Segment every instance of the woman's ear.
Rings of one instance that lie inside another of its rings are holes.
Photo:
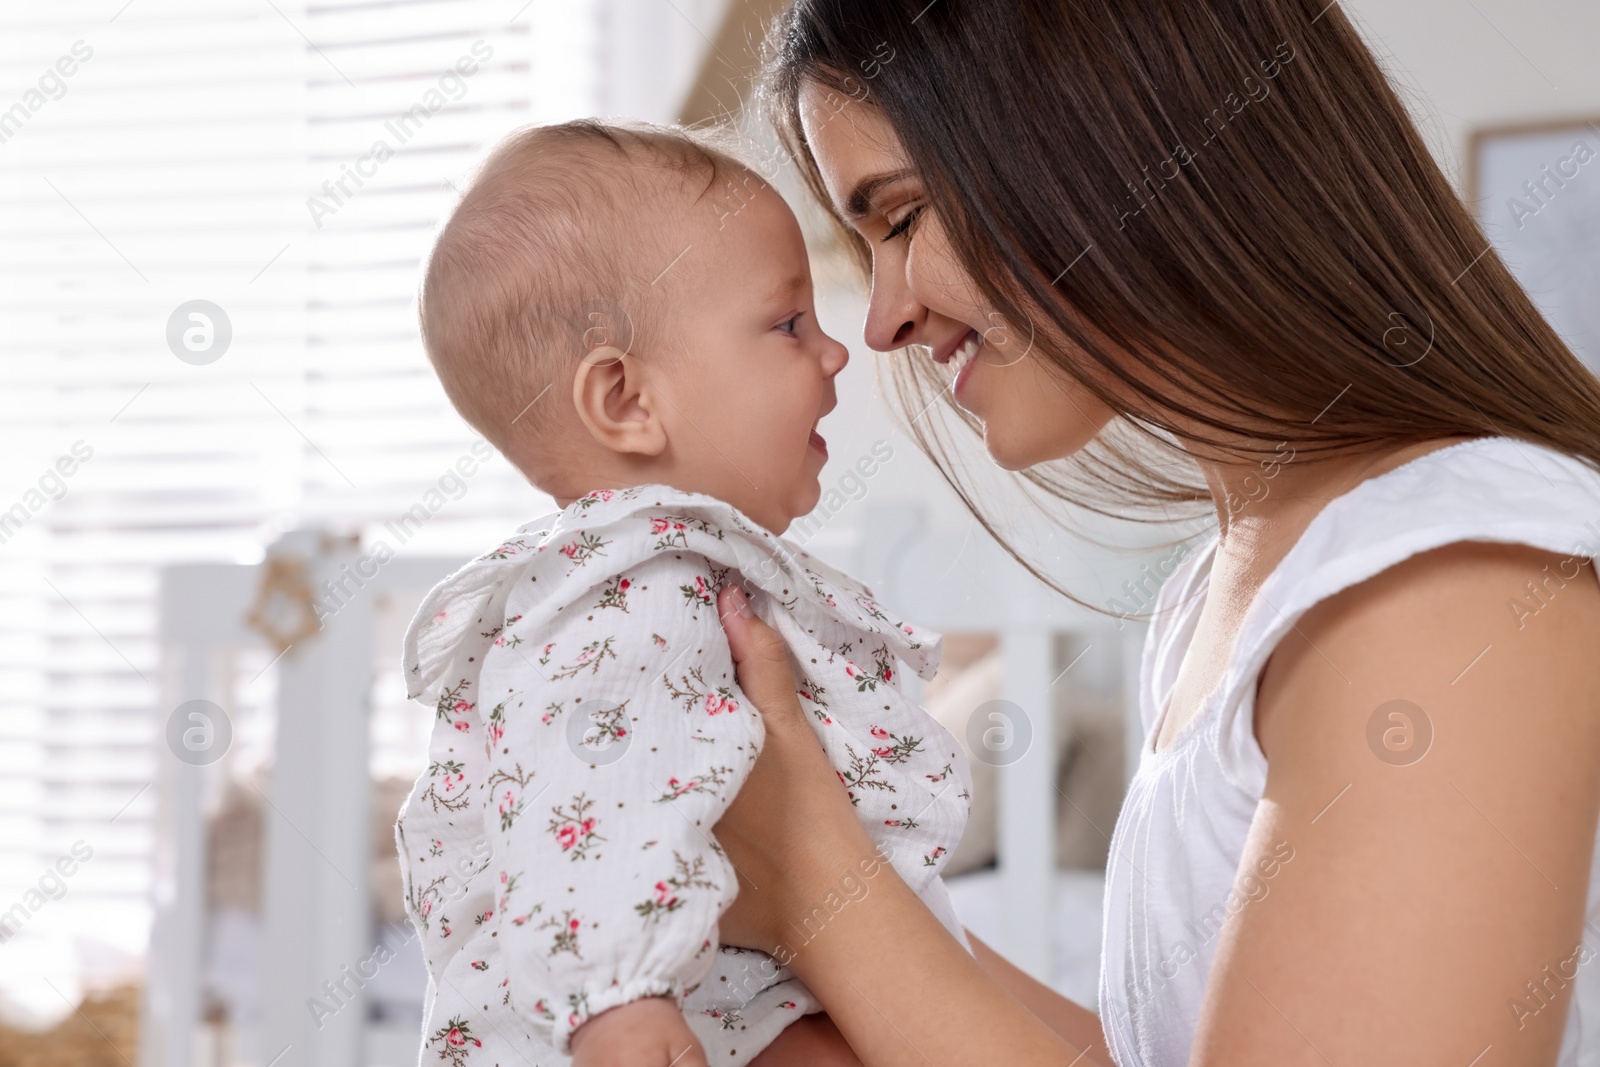
[[[577,414],[596,441],[613,452],[649,456],[659,456],[667,446],[666,430],[655,409],[653,398],[645,388],[645,375],[637,357],[609,345],[590,349],[581,362],[574,379],[572,397]]]

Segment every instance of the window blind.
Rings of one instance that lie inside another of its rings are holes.
[[[476,441],[439,390],[416,337],[414,299],[418,263],[460,180],[487,145],[515,124],[598,112],[608,0],[350,0],[272,0],[224,6],[199,0],[63,0],[0,7],[0,322],[6,341],[0,413],[0,912],[18,902],[77,840],[92,849],[60,897],[25,915],[30,934],[71,931],[138,954],[147,935],[154,768],[163,724],[155,596],[163,563],[198,560],[256,561],[276,531],[303,524],[385,538],[402,551],[465,557],[549,504],[496,456],[401,547],[388,531]],[[375,665],[374,771],[414,773],[418,736],[390,662]],[[247,763],[270,741],[271,655],[258,650],[240,660],[232,714],[242,725],[229,758]]]

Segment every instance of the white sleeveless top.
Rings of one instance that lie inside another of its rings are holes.
[[[1165,708],[1203,606],[1216,539],[1188,556],[1162,588],[1142,658],[1139,704],[1146,741],[1113,835],[1108,862],[1099,1011],[1110,1048],[1119,1067],[1180,1067],[1188,1063],[1222,923],[1270,885],[1276,862],[1236,882],[1249,828],[1266,782],[1267,762],[1254,737],[1254,699],[1260,672],[1283,635],[1313,605],[1420,552],[1463,540],[1532,545],[1579,561],[1600,556],[1600,473],[1568,455],[1518,440],[1490,436],[1439,449],[1367,481],[1327,505],[1267,579],[1244,619],[1222,682],[1165,751],[1152,751],[1161,710]],[[1558,1067],[1600,1067],[1600,967],[1578,969]],[[1600,865],[1592,860],[1584,945],[1600,950]],[[1292,863],[1292,852],[1274,858]]]

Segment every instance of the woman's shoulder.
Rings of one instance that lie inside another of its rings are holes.
[[[1520,531],[1547,538],[1549,529],[1583,529],[1586,522],[1593,538],[1600,542],[1600,469],[1588,461],[1541,444],[1500,436],[1473,439],[1424,453],[1362,483],[1332,503],[1309,531],[1322,535],[1311,544],[1361,540],[1352,527],[1373,522],[1380,515],[1390,534],[1413,530],[1447,532],[1452,529],[1498,531],[1512,538]]]
[[[1457,693],[1491,658],[1516,671],[1507,650],[1538,659],[1572,648],[1588,649],[1581,663],[1600,650],[1600,635],[1586,622],[1564,623],[1560,638],[1528,637],[1534,616],[1548,622],[1556,596],[1568,601],[1561,611],[1575,611],[1600,596],[1593,558],[1600,555],[1600,472],[1582,460],[1530,442],[1494,437],[1475,439],[1424,453],[1365,480],[1321,510],[1263,584],[1242,624],[1222,689],[1219,755],[1231,780],[1255,796],[1264,788],[1274,732],[1290,710],[1328,718],[1325,703],[1381,691],[1389,695],[1364,710],[1373,715],[1388,700],[1412,701],[1452,662],[1444,692]],[[1377,678],[1371,691],[1356,685],[1357,678]],[[1573,681],[1570,669],[1555,682]]]
[[[1454,1005],[1485,1002],[1505,973],[1537,975],[1546,960],[1567,958],[1598,892],[1590,878],[1600,791],[1600,589],[1592,561],[1574,562],[1563,585],[1551,580],[1538,616],[1521,623],[1506,606],[1572,557],[1522,543],[1468,540],[1418,553],[1318,603],[1298,619],[1273,652],[1256,694],[1256,730],[1265,763],[1252,841],[1290,841],[1300,875],[1274,883],[1270,908],[1250,911],[1230,936],[1229,962],[1256,973],[1333,975],[1316,990],[1322,996],[1365,995],[1340,980],[1380,957],[1392,988],[1426,989],[1427,1011],[1443,1019]],[[1234,970],[1213,977],[1207,998],[1239,1006],[1255,995]],[[1489,957],[1503,962],[1498,970],[1473,966]]]
[[[1504,437],[1479,438],[1432,451],[1365,481],[1329,504],[1310,524],[1262,589],[1279,613],[1294,614],[1423,554],[1465,541],[1506,546],[1505,556],[1517,556],[1516,547],[1542,551],[1575,561],[1600,556],[1600,470],[1584,461],[1544,446]],[[1446,567],[1443,579],[1473,582],[1473,575]],[[1418,569],[1432,575],[1435,567],[1419,565]]]
[[[1410,555],[1366,579],[1323,597],[1300,614],[1273,652],[1262,678],[1259,701],[1270,705],[1275,679],[1287,679],[1321,661],[1314,673],[1324,686],[1382,690],[1398,698],[1427,688],[1460,696],[1480,688],[1491,673],[1488,664],[1521,672],[1521,700],[1536,701],[1554,673],[1588,675],[1590,692],[1600,701],[1600,587],[1594,558],[1518,542],[1462,539]]]
[[[1600,648],[1600,590],[1595,559],[1600,556],[1600,471],[1552,449],[1504,438],[1488,438],[1436,451],[1371,480],[1336,502],[1314,522],[1274,577],[1277,613],[1291,623],[1265,651],[1255,727],[1263,750],[1269,750],[1278,704],[1289,702],[1311,707],[1341,700],[1334,690],[1390,695],[1397,701],[1425,691],[1456,702],[1480,697],[1512,678],[1520,700],[1570,707],[1574,700],[1600,700],[1600,673],[1593,665]]]

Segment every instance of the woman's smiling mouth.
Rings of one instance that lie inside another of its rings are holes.
[[[986,344],[983,337],[976,329],[970,329],[953,345],[941,345],[931,353],[935,363],[952,365],[956,371],[952,386],[952,393],[959,393],[970,375],[971,368],[976,361],[976,357]]]

